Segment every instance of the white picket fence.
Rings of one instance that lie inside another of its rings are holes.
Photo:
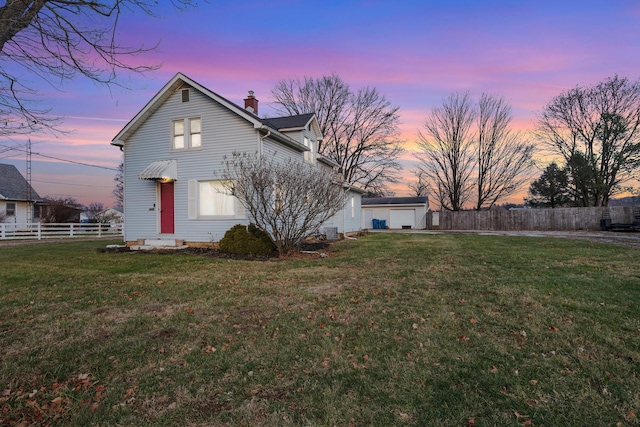
[[[36,223],[22,224],[0,223],[0,240],[20,240],[35,239],[40,240],[54,238],[104,237],[109,236],[123,236],[123,224],[75,223]]]

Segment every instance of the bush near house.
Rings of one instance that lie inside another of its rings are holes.
[[[248,227],[241,224],[237,224],[226,232],[224,236],[219,243],[219,251],[236,255],[268,255],[272,254],[276,251],[276,247],[268,234],[258,228],[252,223]]]

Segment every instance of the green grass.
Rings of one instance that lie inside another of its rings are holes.
[[[296,257],[269,261],[237,261],[190,254],[100,253],[104,241],[0,248],[0,418],[5,425],[22,424],[121,426],[159,425],[298,426],[396,425],[455,426],[524,426],[640,425],[640,251],[611,245],[563,239],[460,235],[376,235],[335,244],[329,258]]]

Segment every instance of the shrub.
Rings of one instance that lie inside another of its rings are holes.
[[[247,227],[241,224],[237,224],[225,233],[224,237],[219,241],[219,250],[222,252],[239,255],[268,255],[274,253],[276,249],[275,245],[272,241],[268,234],[251,224]]]

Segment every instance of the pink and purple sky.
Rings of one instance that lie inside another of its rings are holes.
[[[616,74],[635,80],[640,78],[640,4],[637,0],[591,1],[556,0],[490,1],[297,1],[293,0],[225,2],[212,1],[182,12],[163,6],[157,18],[130,14],[121,24],[119,36],[124,44],[149,46],[159,42],[158,50],[139,60],[162,65],[160,69],[143,76],[126,76],[126,84],[134,90],[100,87],[80,77],[65,83],[60,92],[42,84],[42,104],[52,108],[52,114],[64,116],[64,128],[74,131],[58,138],[48,135],[31,135],[33,158],[32,166],[33,186],[41,196],[70,196],[85,204],[96,201],[111,207],[114,171],[121,159],[120,151],[109,142],[172,76],[179,71],[240,106],[250,89],[260,101],[260,115],[272,115],[270,92],[279,79],[338,74],[354,88],[373,85],[400,109],[402,135],[407,152],[402,161],[407,181],[416,164],[413,155],[417,133],[430,110],[452,92],[469,90],[475,97],[484,92],[502,96],[512,105],[516,127],[525,130],[534,128],[537,113],[555,96],[576,85],[593,84]],[[25,151],[4,149],[11,146],[24,150],[24,141],[17,139],[0,139],[0,162],[15,164],[22,173],[26,171]],[[398,196],[411,194],[405,183],[393,188]],[[95,167],[55,160],[51,157],[99,166]],[[526,189],[510,201],[521,202]]]

